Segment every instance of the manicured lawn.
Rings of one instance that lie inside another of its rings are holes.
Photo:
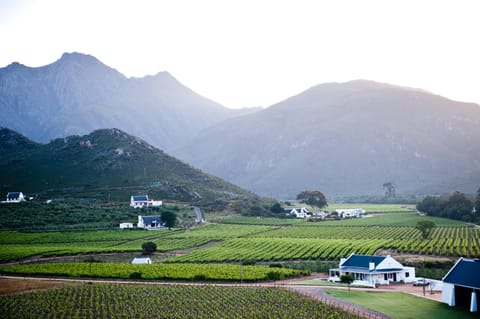
[[[473,314],[457,308],[451,308],[446,304],[431,300],[402,293],[392,292],[377,292],[355,291],[349,291],[334,289],[330,289],[326,292],[333,296],[362,306],[374,310],[392,317],[398,319],[452,319],[450,318],[461,319],[480,318],[478,314]]]

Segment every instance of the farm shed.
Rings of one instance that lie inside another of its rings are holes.
[[[405,267],[393,258],[390,256],[382,256],[362,255],[352,254],[347,258],[341,258],[339,268],[329,269],[329,281],[340,281],[341,276],[348,274],[352,275],[355,279],[353,283],[355,285],[359,285],[375,287],[376,284],[387,285],[392,282],[397,283],[401,282],[410,283],[414,281],[415,277],[415,267]]]
[[[133,223],[130,223],[126,222],[124,223],[120,223],[119,226],[120,229],[126,229],[133,228]]]
[[[132,261],[131,263],[134,264],[152,264],[152,262],[150,258],[149,257],[143,258],[145,257],[135,257]]]
[[[478,312],[478,299],[477,295],[480,290],[480,259],[472,259],[460,258],[456,263],[443,278],[442,297],[442,301],[450,306],[457,306],[468,309],[472,312]]]

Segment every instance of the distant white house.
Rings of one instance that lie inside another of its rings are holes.
[[[148,195],[133,195],[135,196],[131,196],[130,206],[135,208],[150,207],[157,207],[162,205],[162,201],[149,200]]]
[[[3,201],[3,203],[18,203],[22,202],[26,200],[23,193],[21,192],[9,192],[6,197],[6,201]]]
[[[460,258],[456,263],[443,278],[442,293],[442,301],[452,307],[455,306],[470,310],[470,312],[478,312],[478,292],[480,292],[480,259],[474,259]]]
[[[161,219],[161,216],[143,216],[139,215],[138,218],[137,228],[142,228],[150,230],[163,228],[164,224]]]
[[[374,287],[378,284],[383,285],[387,285],[392,282],[397,283],[401,282],[408,283],[413,283],[415,279],[415,267],[405,267],[393,258],[390,256],[377,256],[352,254],[347,258],[341,258],[339,268],[334,268],[329,270],[329,281],[340,281],[341,276],[349,274],[355,278],[353,285],[358,285]]]
[[[336,209],[335,211],[341,219],[342,218],[357,218],[366,213],[366,212],[364,209],[360,208],[355,208],[351,209]]]
[[[285,209],[285,213],[288,215],[295,215],[296,218],[308,218],[312,216],[312,214],[306,207],[302,207],[300,208],[289,208]]]
[[[132,261],[131,263],[134,264],[152,264],[152,262],[150,258],[149,257],[143,258],[145,257],[135,257]]]
[[[135,227],[133,225],[133,223],[129,223],[127,222],[125,223],[120,223],[119,228],[122,229],[127,229]]]

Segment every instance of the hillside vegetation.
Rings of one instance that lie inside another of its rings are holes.
[[[87,135],[56,139],[47,144],[39,144],[32,142],[15,132],[8,129],[0,129],[0,149],[2,153],[0,160],[0,174],[2,178],[0,191],[3,195],[10,191],[20,191],[34,196],[38,195],[39,200],[54,199],[58,201],[64,201],[72,198],[81,199],[85,202],[105,201],[112,202],[128,202],[131,195],[146,194],[155,199],[181,201],[206,206],[212,209],[222,209],[237,201],[258,206],[260,209],[264,209],[263,200],[254,194],[215,177],[204,173],[182,162],[141,140],[117,129],[98,130]]]

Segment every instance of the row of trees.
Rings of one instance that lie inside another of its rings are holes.
[[[480,190],[479,188],[475,200],[473,201],[459,191],[455,192],[447,198],[442,196],[438,197],[430,196],[425,197],[422,201],[417,204],[417,210],[422,212],[430,216],[434,216],[447,218],[469,222],[476,222],[480,221]]]

